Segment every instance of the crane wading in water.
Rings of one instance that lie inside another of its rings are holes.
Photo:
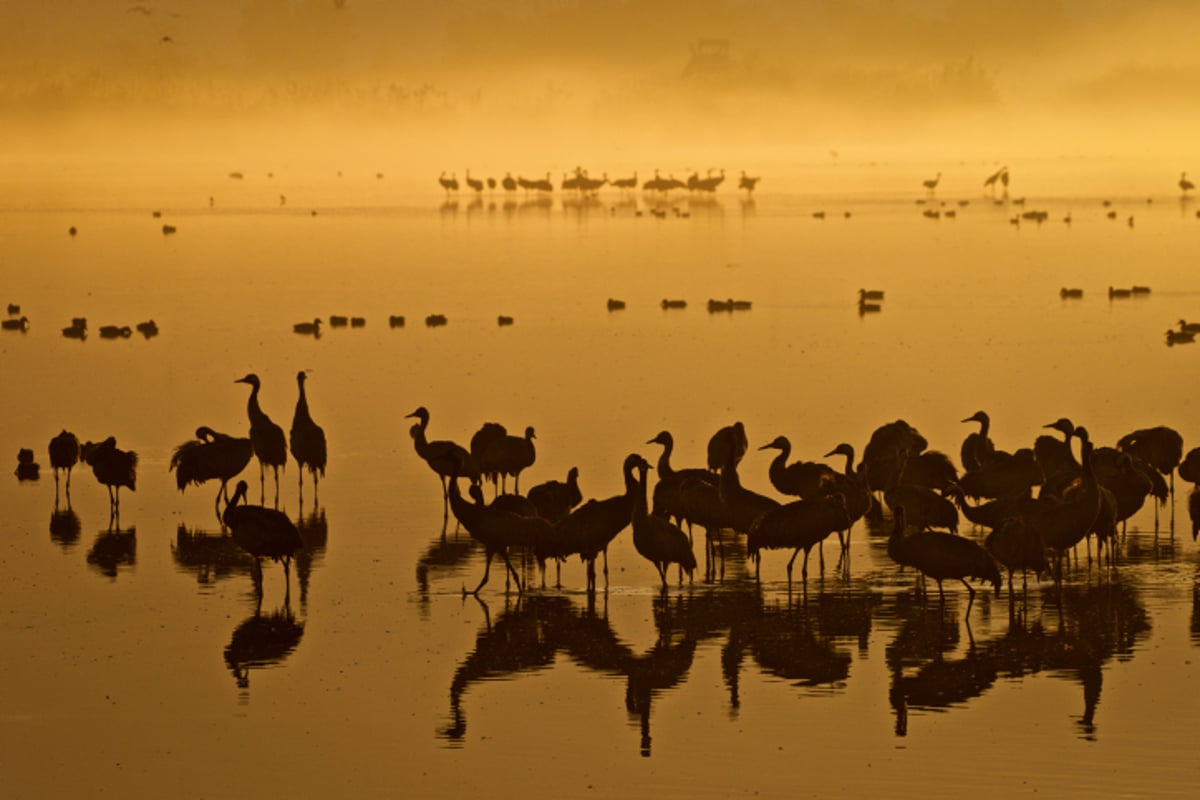
[[[260,464],[260,498],[265,503],[265,467],[269,465],[273,469],[275,481],[275,506],[278,506],[278,475],[280,467],[286,468],[287,458],[287,444],[282,428],[273,422],[261,409],[258,399],[260,380],[256,374],[250,373],[234,382],[247,383],[252,387],[247,406],[250,425],[250,435],[253,451]]]

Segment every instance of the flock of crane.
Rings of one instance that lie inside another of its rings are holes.
[[[305,386],[306,372],[297,373],[298,395],[288,436],[261,408],[258,397],[261,386],[259,377],[252,373],[234,381],[252,386],[248,401],[249,436],[243,437],[222,433],[204,425],[196,429],[195,438],[182,443],[173,451],[168,469],[175,473],[178,490],[216,480],[220,485],[215,500],[216,515],[238,545],[255,558],[254,582],[261,593],[262,585],[261,559],[268,558],[283,563],[287,578],[291,559],[302,543],[296,525],[279,509],[279,468],[286,468],[289,451],[298,465],[300,498],[303,504],[304,470],[311,474],[315,502],[320,477],[324,476],[327,459],[325,432],[310,416]],[[110,494],[110,526],[119,518],[120,489],[136,490],[138,453],[118,448],[115,436],[99,442],[80,442],[76,435],[64,429],[50,440],[48,448],[49,461],[54,473],[57,505],[61,474],[65,479],[65,493],[69,509],[71,471],[81,460]],[[231,497],[227,484],[247,467],[253,457],[260,465],[260,500],[265,503],[265,472],[270,467],[275,479],[275,507],[247,503],[248,483],[239,480]],[[39,471],[31,449],[19,451],[18,479],[37,480]]]
[[[725,180],[725,170],[709,169],[703,178],[698,172],[693,172],[686,181],[675,178],[673,174],[663,178],[656,169],[653,178],[641,182],[640,187],[643,191],[665,193],[675,190],[685,190],[693,192],[714,193]],[[521,190],[546,193],[554,191],[555,186],[550,173],[546,173],[544,178],[528,179],[522,176],[514,177],[509,172],[499,181],[492,177],[483,180],[472,177],[468,168],[464,180],[468,189],[480,195],[486,188],[493,192],[498,186],[506,192]],[[563,191],[574,191],[584,194],[594,194],[606,185],[623,190],[634,190],[639,188],[639,180],[636,170],[630,177],[609,179],[606,172],[599,178],[592,178],[586,169],[577,166],[572,175],[564,174],[560,186]],[[438,178],[439,184],[448,195],[459,191],[460,185],[455,172],[449,176],[443,171]],[[752,193],[761,178],[747,175],[743,170],[739,176],[738,188]]]
[[[762,550],[792,550],[787,569],[789,587],[796,556],[804,552],[801,574],[806,581],[809,552],[835,533],[845,553],[855,521],[888,508],[894,517],[886,551],[894,561],[936,581],[941,596],[945,579],[962,581],[973,602],[975,591],[967,579],[983,580],[1001,591],[1001,566],[1007,571],[1010,596],[1016,572],[1062,580],[1064,559],[1082,542],[1091,560],[1090,536],[1096,535],[1098,560],[1115,569],[1113,546],[1126,521],[1149,501],[1165,504],[1174,491],[1174,472],[1196,485],[1188,499],[1194,539],[1200,527],[1200,447],[1184,455],[1182,436],[1167,426],[1138,430],[1121,438],[1114,447],[1096,447],[1086,429],[1064,418],[1044,426],[1053,432],[1011,452],[997,449],[990,436],[990,417],[982,410],[962,421],[980,424],[961,444],[961,473],[946,454],[932,449],[917,430],[901,419],[875,430],[856,465],[854,447],[843,442],[824,456],[845,458],[841,471],[821,462],[789,461],[792,446],[782,435],[758,448],[778,451],[766,475],[782,501],[744,486],[737,468],[750,443],[740,421],[717,431],[708,442],[706,466],[682,469],[672,466],[674,439],[666,430],[646,442],[663,447],[655,467],[639,453],[630,453],[623,462],[624,493],[584,503],[575,467],[564,482],[550,481],[519,494],[519,477],[535,461],[534,429],[514,437],[499,423],[485,423],[466,446],[426,437],[431,414],[423,406],[410,414],[415,451],[441,479],[446,522],[451,514],[487,550],[484,574],[472,593],[477,594],[488,581],[492,558],[500,556],[519,593],[525,587],[508,554],[513,547],[533,552],[545,583],[545,563],[578,555],[585,565],[587,591],[596,591],[596,559],[603,554],[607,586],[607,546],[628,526],[637,552],[656,566],[665,593],[670,565],[690,574],[698,564],[692,548],[692,526],[705,528],[708,558],[714,558],[724,530],[742,538],[758,578]],[[960,515],[987,532],[982,541],[958,534]],[[494,499],[486,502],[482,484],[493,483]],[[470,482],[467,498],[459,484],[464,477]],[[647,479],[651,470],[658,472],[653,488]]]

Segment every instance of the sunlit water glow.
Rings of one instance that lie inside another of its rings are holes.
[[[516,796],[715,797],[806,793],[902,796],[1189,794],[1195,784],[1191,734],[1200,706],[1189,684],[1200,634],[1196,558],[1182,479],[1173,506],[1133,517],[1113,573],[1081,559],[1061,592],[1034,581],[1023,599],[980,593],[968,618],[964,590],[948,585],[944,612],[886,557],[886,531],[857,526],[846,563],[827,542],[823,570],[814,551],[807,587],[785,585],[785,552],[766,552],[757,584],[740,540],[727,536],[723,577],[705,581],[701,533],[697,579],[660,597],[657,576],[624,532],[611,547],[609,589],[589,598],[578,560],[563,565],[561,589],[543,589],[531,564],[524,598],[508,591],[496,565],[478,601],[461,594],[482,576],[483,548],[443,519],[439,481],[413,451],[406,413],[430,408],[429,437],[465,443],[485,420],[536,430],[537,460],[520,485],[558,478],[577,465],[585,498],[621,491],[620,463],[665,428],[676,436],[675,466],[698,466],[714,429],[740,419],[751,437],[742,482],[768,494],[766,441],[784,433],[800,459],[815,460],[844,440],[860,451],[877,425],[903,417],[957,462],[967,415],[987,409],[999,448],[1029,446],[1044,424],[1067,415],[1105,445],[1135,428],[1169,424],[1196,444],[1194,347],[1166,347],[1165,330],[1200,316],[1195,205],[1160,190],[1149,204],[1128,170],[1111,190],[1094,171],[1069,185],[1089,188],[999,205],[961,186],[927,203],[918,188],[871,189],[871,169],[858,168],[838,190],[769,189],[750,199],[726,185],[713,200],[654,199],[606,190],[595,203],[486,193],[478,199],[376,189],[374,200],[326,178],[283,189],[247,180],[207,208],[208,185],[180,187],[157,219],[143,193],[88,205],[44,201],[0,213],[4,303],[19,303],[31,327],[1,335],[0,454],[33,447],[43,471],[39,483],[1,480],[0,768],[15,796],[304,795]],[[329,437],[330,464],[315,509],[310,485],[298,499],[294,462],[281,479],[280,507],[299,523],[305,546],[286,589],[281,567],[269,564],[259,602],[247,558],[219,529],[211,484],[179,494],[167,466],[171,451],[201,424],[232,433],[246,430],[244,373],[261,375],[263,409],[287,429],[303,368],[313,415]],[[111,435],[141,456],[136,493],[123,492],[119,520],[110,526],[106,491],[81,467],[57,505],[45,444],[64,426],[87,440]],[[336,314],[365,316],[367,325],[299,337],[292,324]],[[102,341],[97,329],[153,319],[161,335]],[[886,290],[881,313],[858,314],[858,289]],[[752,300],[751,311],[707,313],[709,298]],[[87,316],[91,333],[82,343],[59,335],[73,316]],[[1149,297],[1109,301],[1107,287],[1151,286]],[[1043,225],[1009,220],[1034,207],[1050,212]],[[943,199],[957,218],[921,216]],[[1061,300],[1060,287],[1084,288],[1081,300]],[[662,310],[662,298],[686,299],[687,309]],[[424,316],[438,312],[449,324],[427,329]]]

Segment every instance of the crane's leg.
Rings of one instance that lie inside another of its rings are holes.
[[[491,560],[494,554],[490,548],[486,552],[485,571],[481,581],[470,594],[471,594],[477,597],[479,592],[487,582],[489,577]],[[467,594],[464,586],[464,596]]]
[[[966,614],[969,615],[973,602],[975,594],[975,590],[970,585],[965,578],[961,578],[962,583],[967,589],[969,593],[969,599]]]
[[[317,471],[312,471],[313,481],[313,507],[315,513],[318,505],[319,493],[319,479]]]
[[[807,563],[809,556],[810,550],[805,548],[804,553],[804,558],[802,564],[802,580],[806,587],[807,579]]]
[[[939,592],[939,605],[943,607],[945,603],[943,586],[942,579],[938,579],[937,581]]]
[[[260,458],[259,460],[260,468],[260,504],[265,504],[265,466]]]
[[[279,469],[278,465],[274,465],[273,467],[275,491],[274,498],[274,507],[278,509],[279,491]]]
[[[507,548],[501,550],[501,554],[505,562],[508,571],[511,575],[516,584],[519,594],[523,592],[523,586],[520,575],[519,575],[508,557]]]

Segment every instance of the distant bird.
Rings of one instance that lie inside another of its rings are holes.
[[[27,448],[20,448],[18,454],[18,466],[15,473],[19,481],[35,481],[39,479],[40,471],[40,466],[36,463],[33,451]]]
[[[1185,331],[1177,331],[1169,329],[1166,332],[1166,341],[1169,346],[1179,344],[1194,343],[1196,334]]]
[[[536,452],[533,442],[535,435],[533,426],[527,426],[523,437],[505,435],[496,439],[490,443],[484,457],[487,462],[494,465],[500,476],[501,484],[501,492],[505,491],[506,476],[514,476],[514,492],[519,494],[519,474],[535,462]]]
[[[351,328],[360,328],[365,327],[366,322],[365,318],[356,316],[352,316],[350,319],[350,324]]]
[[[488,177],[487,180],[487,185],[489,190],[494,190],[497,185],[497,180],[493,177]]]
[[[484,186],[483,181],[471,177],[469,168],[466,172],[464,179],[469,188],[477,192],[482,192]]]
[[[860,301],[873,300],[884,300],[884,291],[880,290],[871,290],[860,288],[858,292]]]
[[[1187,179],[1187,173],[1183,172],[1178,183],[1182,193],[1185,194],[1195,188],[1195,186],[1193,182]]]
[[[319,338],[320,334],[320,327],[322,322],[319,318],[315,318],[312,322],[297,323],[293,325],[293,331],[298,334],[308,335],[312,335]]]
[[[1060,297],[1064,299],[1078,299],[1083,297],[1083,290],[1079,288],[1064,288],[1066,287],[1060,289]]]
[[[707,444],[707,462],[709,469],[715,472],[721,469],[726,462],[732,460],[732,464],[736,467],[748,449],[748,442],[742,421],[737,421],[731,425],[723,427],[714,433]]]
[[[502,187],[505,191],[510,192],[516,191],[518,187],[517,181],[512,176],[510,172],[502,179]]]
[[[389,328],[393,328],[404,327],[405,323],[405,317],[402,315],[391,315],[389,318]]]
[[[1132,297],[1132,291],[1129,289],[1119,289],[1109,286],[1108,291],[1108,295],[1109,299],[1122,299]]]
[[[970,433],[964,440],[961,447],[961,463],[964,471],[976,470],[981,468],[992,459],[996,452],[994,444],[989,437],[990,417],[982,410],[961,421],[965,423],[972,422],[980,422],[980,431]]]
[[[1002,176],[1007,174],[1007,167],[1001,167],[1001,168],[987,177],[984,182],[983,185],[985,189],[990,189],[994,191],[996,183],[1000,180]]]
[[[857,305],[858,312],[860,316],[872,313],[878,313],[882,311],[882,305],[878,303],[869,303],[860,299]]]
[[[454,176],[446,179],[444,171],[443,171],[438,179],[440,186],[446,191],[447,195],[452,191],[458,192],[459,187],[458,182]]]
[[[565,482],[551,480],[533,486],[526,495],[537,511],[538,515],[552,523],[557,523],[569,516],[572,510],[582,502],[582,496],[578,484],[579,469],[571,466]]]
[[[128,338],[132,335],[132,329],[128,326],[105,325],[100,327],[99,332],[100,337],[105,339]]]
[[[81,457],[92,469],[97,480],[108,489],[110,500],[110,512],[115,515],[119,510],[119,489],[125,487],[132,491],[136,490],[136,473],[138,458],[136,452],[120,450],[116,446],[116,438],[111,436],[99,443],[86,442],[81,448]]]
[[[739,189],[743,189],[750,193],[753,192],[761,178],[748,176],[745,171],[742,171],[740,177],[738,187]]]
[[[425,323],[427,327],[438,327],[447,325],[448,320],[446,316],[442,314],[430,314],[425,319]]]
[[[221,517],[220,502],[223,496],[230,503],[227,487],[227,482],[242,472],[249,463],[253,454],[253,447],[250,438],[229,436],[202,425],[195,432],[196,438],[183,443],[176,448],[169,462],[169,471],[175,471],[178,490],[182,492],[189,485],[199,485],[210,480],[216,480],[221,483],[214,502],[217,515]]]
[[[272,467],[275,480],[275,504],[278,505],[279,471],[281,467],[286,469],[288,451],[283,429],[272,421],[262,410],[259,403],[260,379],[256,374],[250,373],[234,382],[248,383],[252,388],[247,405],[247,411],[250,424],[250,437],[254,454],[260,463],[260,488],[261,496],[265,501],[265,466]]]
[[[168,44],[173,43],[173,39],[170,35],[165,35],[161,37],[160,42],[164,44]]]
[[[142,334],[147,339],[151,338],[159,334],[159,330],[157,324],[152,320],[151,320],[136,324],[136,330]]]
[[[627,304],[621,300],[610,298],[607,301],[607,311],[624,310]]]
[[[23,316],[18,319],[6,319],[0,322],[0,327],[4,330],[12,330],[24,332],[29,328],[29,321],[27,317]]]
[[[842,495],[835,493],[814,498],[797,500],[768,511],[760,516],[749,529],[746,545],[748,556],[754,559],[756,580],[758,576],[762,549],[794,549],[793,553],[787,564],[788,583],[791,584],[793,564],[797,555],[803,550],[802,581],[807,581],[807,562],[811,549],[833,533],[849,529],[852,523]]]
[[[498,325],[499,327],[511,326],[514,322],[514,318],[510,316],[503,315],[499,315],[497,319]]]
[[[615,179],[611,181],[612,186],[621,189],[636,189],[638,185],[637,171],[635,171],[631,177]]]
[[[887,545],[888,554],[900,565],[910,566],[936,581],[938,585],[940,601],[944,604],[943,580],[959,579],[970,593],[966,614],[970,613],[975,594],[974,588],[966,581],[969,577],[991,583],[998,594],[1001,586],[1001,576],[995,563],[985,549],[970,539],[941,532],[919,531],[905,536],[905,508],[900,506],[893,509],[895,523]]]
[[[923,185],[926,190],[932,194],[936,189],[940,181],[942,173],[938,172],[934,179],[927,179],[923,181]]]
[[[1181,332],[1194,333],[1192,334],[1200,333],[1200,323],[1190,323],[1181,319],[1178,324]]]
[[[328,323],[330,327],[346,327],[349,323],[349,318],[344,315],[330,315]]]
[[[289,443],[292,455],[298,466],[300,494],[302,498],[303,480],[303,472],[307,468],[313,478],[314,505],[317,497],[319,478],[324,476],[327,459],[325,432],[312,420],[309,410],[305,387],[307,376],[305,371],[299,371],[297,375],[298,395],[289,436]]]
[[[443,489],[444,513],[449,514],[449,495],[447,480],[457,474],[476,482],[480,477],[479,467],[466,449],[451,441],[445,440],[427,441],[426,433],[430,417],[428,410],[422,405],[405,417],[419,419],[410,429],[416,452],[439,477]]]
[[[282,512],[275,509],[246,504],[247,483],[243,480],[237,483],[234,494],[227,505],[222,516],[223,521],[235,542],[255,559],[256,569],[254,577],[256,585],[261,593],[262,577],[261,559],[268,558],[284,564],[285,581],[290,579],[290,561],[303,544],[295,524]]]
[[[62,328],[62,337],[82,340],[86,339],[87,331],[86,327],[72,325]]]
[[[640,457],[636,465],[639,487],[635,497],[632,515],[633,539],[636,551],[653,564],[660,575],[663,592],[667,590],[667,572],[671,564],[677,564],[691,575],[698,565],[687,535],[664,518],[648,514],[647,501],[647,475],[650,465]]]
[[[21,311],[21,306],[17,304],[11,304],[11,303],[7,305],[7,312],[10,316],[19,314]]]
[[[48,447],[49,461],[54,473],[57,497],[60,470],[64,471],[66,476],[66,493],[69,500],[70,494],[70,481],[71,471],[78,462],[80,457],[80,443],[74,434],[63,429],[60,433],[51,439]]]

